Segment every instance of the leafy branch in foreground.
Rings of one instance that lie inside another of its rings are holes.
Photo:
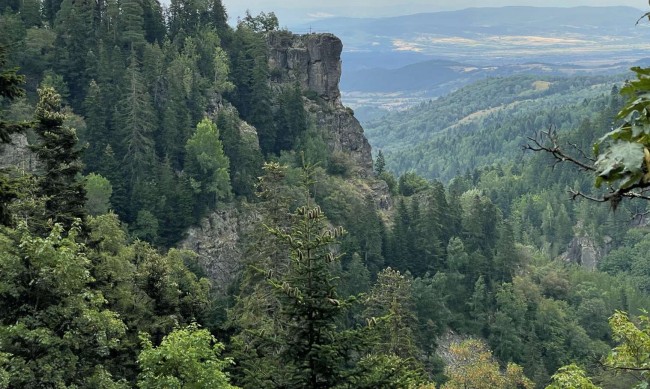
[[[640,382],[635,388],[647,388],[650,377],[650,319],[645,312],[637,318],[638,325],[624,312],[617,310],[609,320],[614,340],[620,344],[613,348],[603,362],[603,367],[614,370],[620,373],[626,372],[635,374],[635,379]],[[562,367],[553,375],[551,384],[546,389],[580,388],[587,389],[599,389],[599,387],[593,384],[583,369],[573,363]]]
[[[623,123],[599,139],[593,146],[593,159],[574,144],[561,145],[556,132],[551,129],[539,132],[534,136],[528,137],[529,143],[524,146],[525,150],[546,152],[555,159],[556,163],[567,162],[581,169],[595,174],[595,186],[600,189],[605,183],[608,192],[598,198],[576,190],[569,190],[573,198],[580,197],[599,202],[609,202],[614,210],[623,198],[650,200],[650,69],[636,67],[631,69],[636,73],[638,79],[628,82],[619,92],[629,100],[616,117]],[[579,155],[567,151],[566,146],[573,148]]]

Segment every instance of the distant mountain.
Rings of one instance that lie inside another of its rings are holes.
[[[528,62],[520,64],[490,65],[476,65],[441,59],[429,60],[412,64],[395,69],[378,68],[348,72],[342,83],[342,88],[347,91],[364,92],[378,92],[382,93],[423,91],[425,96],[434,97],[444,93],[450,87],[467,84],[482,78],[500,76],[508,76],[518,74],[555,75],[621,74],[627,72],[631,66],[650,66],[650,58],[629,62],[619,62],[612,64],[579,65],[573,64],[557,64],[538,62]]]
[[[457,11],[418,14],[396,17],[371,19],[349,18],[330,18],[311,23],[308,27],[318,31],[329,31],[341,37],[348,53],[367,52],[412,52],[453,59],[466,58],[480,60],[483,54],[490,53],[492,57],[508,57],[514,55],[551,56],[564,53],[571,49],[580,48],[583,53],[572,53],[581,55],[614,48],[625,51],[650,47],[647,42],[650,30],[643,23],[635,27],[635,22],[644,12],[631,7],[583,7],[565,8],[512,6],[496,8],[473,8]],[[536,54],[528,51],[532,48],[543,50]]]
[[[650,25],[646,20],[634,25],[644,11],[630,7],[576,7],[570,8],[513,6],[497,8],[473,8],[457,11],[418,14],[396,17],[371,19],[355,18],[331,18],[312,23],[311,28],[316,31],[330,31],[341,37],[344,42],[342,88],[344,101],[359,113],[362,120],[374,118],[383,110],[403,109],[428,99],[442,96],[472,82],[489,77],[519,74],[554,75],[578,75],[623,73],[650,52]]]

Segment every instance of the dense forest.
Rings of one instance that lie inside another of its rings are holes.
[[[554,158],[548,153],[520,154],[526,136],[556,125],[560,141],[586,151],[632,106],[619,93],[618,78],[594,77],[539,79],[522,76],[484,81],[377,125],[377,159],[372,173],[366,175],[324,129],[322,117],[337,107],[297,82],[279,82],[284,76],[269,65],[268,38],[279,29],[274,13],[248,14],[231,27],[221,1],[172,0],[167,10],[157,1],[1,0],[0,12],[0,156],[18,153],[18,163],[2,165],[0,181],[0,388],[481,388],[588,387],[627,388],[648,383],[648,321],[642,310],[650,306],[650,269],[644,253],[650,239],[643,197],[621,202],[616,213],[596,202],[570,200],[567,187],[595,197],[607,189],[593,189],[595,177],[563,164],[551,169]],[[188,230],[215,212],[237,211],[249,226],[237,245],[238,270],[228,283],[215,279],[209,258],[181,247]],[[643,168],[618,166],[633,159],[621,152],[599,160],[599,178],[610,183],[626,179],[617,195],[627,197],[646,183]],[[601,249],[603,256],[591,266],[572,259],[568,249],[577,239]],[[631,143],[646,130],[637,113],[624,120],[615,138]],[[411,147],[423,127],[453,134]],[[507,107],[465,122],[463,117],[502,105]],[[398,161],[389,145],[413,151]],[[389,127],[407,123],[396,135]],[[282,39],[294,39],[289,31],[280,31]]]

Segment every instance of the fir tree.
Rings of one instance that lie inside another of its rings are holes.
[[[378,153],[375,163],[375,172],[377,176],[381,176],[382,174],[385,170],[385,165],[386,165],[384,156],[382,150],[379,150]]]
[[[269,280],[280,303],[280,314],[287,328],[283,342],[286,346],[280,355],[286,370],[287,388],[330,388],[343,380],[344,356],[344,349],[336,323],[342,312],[346,302],[339,299],[332,281],[330,263],[338,258],[329,248],[344,233],[342,228],[327,229],[324,214],[319,207],[308,206],[299,207],[294,215],[295,225],[288,231],[276,228],[271,232],[290,246],[290,265],[286,275],[272,275]]]
[[[78,179],[83,167],[81,160],[82,149],[77,146],[78,140],[75,129],[63,124],[65,116],[61,111],[61,105],[60,96],[51,88],[39,89],[40,100],[36,108],[36,124],[34,129],[40,138],[40,142],[32,147],[44,165],[45,174],[40,181],[41,194],[46,200],[46,211],[45,220],[51,220],[56,223],[61,223],[66,230],[70,228],[76,219],[84,219],[86,214],[84,205],[86,200],[83,182]]]

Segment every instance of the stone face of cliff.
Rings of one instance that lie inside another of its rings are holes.
[[[269,65],[272,81],[277,85],[294,85],[297,81],[303,92],[311,98],[305,98],[306,109],[311,114],[315,124],[331,135],[329,147],[333,151],[341,152],[348,156],[357,168],[356,173],[361,177],[370,177],[372,173],[372,163],[371,148],[363,133],[363,129],[351,110],[342,105],[339,84],[341,76],[341,54],[343,45],[340,39],[331,34],[314,34],[296,35],[286,31],[270,32],[267,40],[269,48]]]
[[[577,236],[572,239],[566,252],[559,257],[566,262],[575,263],[590,270],[596,270],[598,264],[610,249],[611,239],[610,237],[605,237],[602,242],[598,242],[594,239],[588,236]]]
[[[356,193],[361,198],[372,198],[378,209],[385,211],[392,206],[386,183],[373,177],[371,149],[361,126],[350,109],[343,106],[339,88],[341,73],[341,62],[342,42],[335,35],[327,34],[295,35],[287,31],[270,32],[267,38],[269,51],[268,55],[272,87],[277,92],[298,83],[303,91],[303,104],[314,125],[326,132],[331,152],[339,152],[348,157],[353,167],[353,176],[347,183],[347,190]],[[234,205],[215,211],[198,226],[191,228],[181,246],[196,252],[216,287],[224,292],[242,269],[246,242],[259,218],[255,203],[238,207]],[[253,141],[257,140],[255,129],[246,123],[240,122],[240,131]],[[220,109],[231,109],[217,100],[211,113],[214,117]]]
[[[275,82],[290,83],[299,82],[303,91],[312,91],[317,93],[323,100],[341,105],[340,98],[339,83],[341,75],[341,63],[340,56],[343,46],[339,38],[331,34],[316,34],[296,35],[285,31],[271,32],[268,37],[269,53],[269,65],[271,74]]]
[[[0,144],[0,169],[14,167],[24,171],[33,172],[38,168],[38,161],[36,156],[29,148],[28,140],[24,134],[15,134],[11,136],[11,142],[8,144]]]
[[[219,291],[224,292],[242,269],[244,250],[244,237],[251,233],[257,220],[257,214],[252,207],[240,208],[232,204],[226,208],[215,211],[202,221],[200,225],[189,229],[186,237],[181,244],[182,248],[191,250],[198,254],[200,262]]]

